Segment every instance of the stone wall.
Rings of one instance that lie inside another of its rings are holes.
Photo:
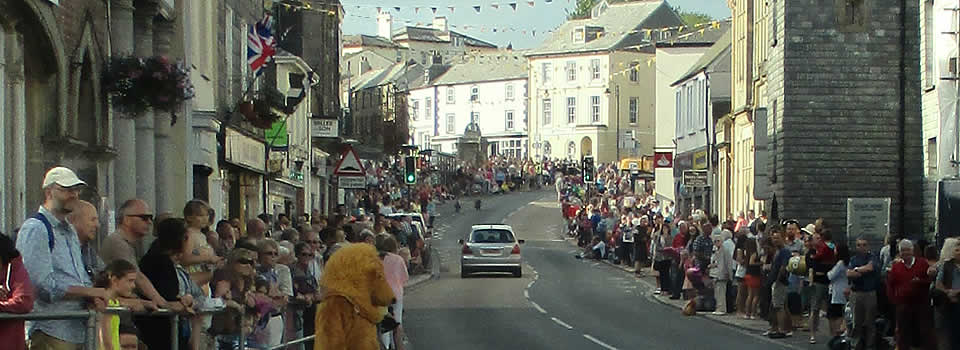
[[[851,197],[889,197],[893,199],[891,211],[891,232],[920,233],[922,213],[922,159],[919,63],[919,3],[915,1],[862,2],[864,8],[851,10],[844,0],[791,0],[774,2],[777,44],[773,47],[767,68],[771,117],[767,127],[771,133],[773,165],[772,189],[776,195],[775,218],[795,218],[805,224],[819,217],[824,217],[836,235],[846,233],[846,198]],[[905,29],[901,30],[901,6],[906,8]]]

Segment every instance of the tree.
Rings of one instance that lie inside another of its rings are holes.
[[[692,26],[698,24],[710,22],[714,21],[713,17],[704,13],[695,11],[686,11],[678,7],[673,7],[674,11],[678,14],[686,26]]]
[[[576,6],[573,12],[568,13],[568,19],[581,19],[590,17],[591,13],[591,9],[601,0],[577,0]]]

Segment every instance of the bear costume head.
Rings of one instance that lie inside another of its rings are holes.
[[[395,295],[386,280],[383,265],[375,248],[368,244],[349,244],[336,251],[325,265],[321,285],[324,290],[324,296],[315,316],[316,328],[315,350],[351,349],[364,350],[379,350],[377,338],[378,334],[376,326],[386,316],[386,307],[395,302]]]

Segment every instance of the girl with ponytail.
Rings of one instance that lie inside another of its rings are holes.
[[[94,282],[94,286],[98,288],[105,288],[108,299],[107,302],[108,307],[121,307],[119,298],[136,298],[134,291],[137,274],[137,268],[126,260],[118,259],[111,263],[101,272],[97,275]],[[105,350],[120,350],[119,332],[120,322],[120,315],[113,313],[107,314],[102,317],[99,329],[99,345],[98,349]]]

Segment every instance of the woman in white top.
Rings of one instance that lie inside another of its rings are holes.
[[[847,296],[850,290],[847,275],[847,266],[849,262],[850,254],[848,246],[844,244],[837,246],[837,262],[827,275],[830,282],[829,286],[830,304],[827,309],[827,317],[832,335],[839,336],[843,333],[844,320],[843,315],[845,306],[847,302]]]

